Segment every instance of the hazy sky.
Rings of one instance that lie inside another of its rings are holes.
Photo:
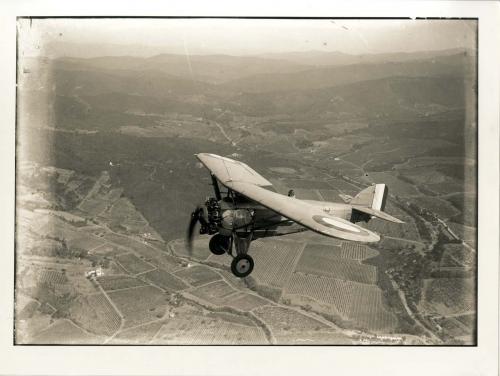
[[[103,46],[108,44],[123,45],[123,49],[116,46],[108,50],[110,55],[150,55],[160,53],[216,54],[221,53],[237,55],[279,52],[316,50],[321,51],[337,51],[353,54],[422,51],[465,47],[474,49],[476,36],[476,22],[455,20],[267,20],[240,19],[34,19],[30,25],[30,20],[19,20],[19,41],[25,55],[54,53],[58,55],[70,55],[79,51],[69,47],[67,43],[92,44],[101,45],[94,51],[88,49],[79,53],[101,55]]]

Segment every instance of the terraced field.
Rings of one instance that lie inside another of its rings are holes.
[[[61,272],[52,270],[44,269],[40,269],[35,272],[36,276],[35,277],[38,282],[38,283],[59,284],[64,284],[68,283],[68,279],[65,274]]]
[[[411,198],[410,201],[414,202],[419,208],[423,208],[438,215],[441,218],[446,219],[454,217],[456,215],[462,213],[452,205],[449,201],[438,198],[436,197],[423,196],[419,197]]]
[[[215,304],[220,306],[225,305],[230,297],[234,297],[234,296],[240,293],[224,281],[218,281],[211,283],[207,284],[190,291],[191,294],[204,300],[210,303]]]
[[[184,240],[176,240],[169,243],[170,246],[175,255],[186,257],[191,257],[194,259],[202,261],[206,260],[208,257],[212,255],[208,247],[210,237],[205,236],[193,240],[192,254],[189,254],[185,244]]]
[[[99,344],[103,342],[103,338],[88,333],[79,328],[69,320],[57,320],[51,325],[36,335],[30,343],[43,345],[44,344]]]
[[[120,326],[121,321],[120,317],[103,294],[93,294],[95,295],[81,296],[74,302],[70,308],[70,317],[83,328],[90,332],[107,335],[111,335],[117,331]]]
[[[295,270],[306,274],[319,275],[340,279],[354,281],[369,284],[375,284],[377,281],[377,276],[376,267],[369,265],[360,264],[358,261],[340,257],[340,249],[335,253],[326,247],[322,250],[318,245],[308,245],[301,256]]]
[[[127,253],[129,254],[120,255],[116,257],[117,262],[123,267],[131,274],[136,274],[145,272],[154,268],[154,265],[144,261],[132,253]]]
[[[341,250],[340,246],[342,243],[338,246],[335,244],[329,244],[329,245],[321,243],[308,242],[305,247],[303,252],[301,256],[301,261],[303,257],[304,258],[311,258],[320,257],[325,258],[331,260],[336,260],[341,258]]]
[[[352,320],[356,322],[369,330],[377,331],[390,329],[396,325],[396,318],[384,308],[382,298],[382,292],[377,286],[364,284],[319,276],[313,276],[300,273],[294,273],[290,282],[284,292],[286,294],[293,294],[309,296],[321,302],[331,305],[348,320]]]
[[[129,250],[125,248],[113,244],[107,243],[104,244],[94,249],[90,253],[93,254],[105,256],[116,256],[125,253],[129,252]]]
[[[363,260],[368,258],[378,256],[379,252],[370,248],[365,245],[359,243],[353,242],[342,242],[341,249],[340,257],[355,260]]]
[[[146,284],[139,279],[125,276],[102,276],[104,277],[99,277],[98,281],[105,291],[111,291],[141,286]]]
[[[475,282],[473,278],[440,278],[436,279],[425,280],[424,287],[424,295],[425,299],[422,303],[424,308],[428,311],[438,313],[444,315],[471,311],[475,310]]]
[[[125,319],[124,327],[127,328],[161,318],[165,315],[165,310],[168,303],[166,294],[157,288],[150,286],[145,286],[132,289],[111,292],[107,293],[122,313]]]
[[[280,288],[284,286],[293,271],[296,261],[300,255],[304,246],[302,243],[284,241],[280,240],[255,241],[252,245],[251,254],[254,259],[256,266],[251,276],[260,283]]]
[[[220,344],[230,345],[243,344],[267,344],[268,342],[263,332],[259,328],[236,324],[218,319],[214,319],[195,316],[188,316],[181,318],[177,317],[166,322],[157,335],[153,343],[164,344],[175,344],[192,345],[201,344],[205,345]]]
[[[158,266],[168,270],[176,269],[178,265],[178,260],[172,260],[172,256],[168,254],[162,249],[158,249],[154,248],[146,242],[133,239],[132,238],[119,235],[112,233],[106,233],[103,238],[116,245],[131,250],[140,255],[145,261],[149,262],[153,261]]]
[[[273,333],[293,328],[297,328],[304,332],[318,330],[326,329],[329,327],[320,321],[300,313],[292,309],[275,306],[266,306],[253,310],[255,314],[269,324]]]
[[[73,247],[83,249],[89,251],[105,243],[102,240],[92,235],[86,233],[73,237],[67,241],[68,247],[72,248]]]
[[[174,274],[191,285],[196,287],[212,282],[222,279],[220,275],[209,268],[201,265],[197,265],[179,271]]]
[[[262,306],[269,304],[267,300],[260,298],[256,295],[244,293],[239,293],[241,294],[232,296],[230,300],[227,300],[227,304],[232,307],[239,310],[244,311],[250,311]]]
[[[117,334],[114,338],[110,343],[113,344],[147,344],[155,335],[164,323],[161,321],[156,321],[148,324],[140,325],[140,326],[124,330]]]
[[[455,337],[467,336],[472,334],[472,328],[466,327],[454,318],[450,317],[451,318],[442,318],[436,319],[436,322],[446,331],[448,335]]]
[[[108,207],[109,203],[107,200],[101,198],[93,197],[86,200],[81,204],[79,208],[84,212],[93,217],[97,216],[102,212]]]
[[[137,218],[141,219],[142,217],[137,215],[137,211],[133,204],[126,198],[119,198],[114,203],[109,209],[106,213],[106,216],[112,218],[119,220],[130,219],[137,219]]]
[[[144,274],[141,276],[155,285],[160,287],[168,291],[178,291],[186,289],[188,287],[183,281],[172,274],[164,270],[160,269],[157,269],[150,272]]]

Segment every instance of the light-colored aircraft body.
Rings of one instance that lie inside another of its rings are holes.
[[[209,198],[203,206],[199,206],[192,214],[188,232],[188,247],[190,251],[195,223],[201,223],[200,233],[213,235],[209,244],[211,252],[218,255],[226,253],[232,256],[231,270],[237,277],[247,277],[253,269],[254,263],[248,252],[251,241],[259,238],[284,235],[302,231],[311,230],[326,236],[358,242],[376,242],[380,240],[379,235],[356,224],[360,222],[367,222],[374,217],[397,223],[404,222],[388,214],[384,210],[388,190],[385,184],[375,184],[361,191],[354,197],[347,197],[348,202],[342,203],[295,199],[292,190],[287,196],[277,193],[270,182],[244,163],[214,154],[201,153],[196,156],[204,166],[210,171],[215,197]],[[219,184],[227,189],[222,193]]]

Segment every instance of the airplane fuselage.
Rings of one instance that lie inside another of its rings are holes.
[[[305,231],[306,229],[285,217],[257,203],[244,199],[226,197],[219,201],[222,219],[221,225],[219,227],[219,234],[230,236],[233,231],[237,231],[245,232],[252,228],[254,239],[264,237],[284,235],[301,231]],[[307,200],[301,200],[313,206],[319,206],[327,214],[350,221],[353,221],[353,215],[352,206],[344,203]]]

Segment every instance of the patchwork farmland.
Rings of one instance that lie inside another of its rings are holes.
[[[310,296],[320,302],[328,304],[334,307],[335,311],[339,312],[343,317],[343,319],[352,321],[370,331],[389,331],[394,328],[397,322],[395,316],[386,310],[383,303],[382,291],[377,286],[321,276],[306,275],[298,272],[293,274],[290,284],[286,289],[285,294]]]

